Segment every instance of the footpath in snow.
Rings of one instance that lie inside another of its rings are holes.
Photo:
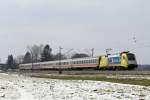
[[[150,87],[141,86],[131,85],[120,84],[114,83],[104,82],[92,81],[72,80],[58,80],[50,79],[34,78],[21,76],[13,74],[7,75],[9,74],[0,73],[0,100],[121,100],[119,99],[128,100],[150,100]]]

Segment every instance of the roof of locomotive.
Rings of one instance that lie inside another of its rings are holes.
[[[119,55],[125,53],[128,54],[134,54],[129,51],[124,51],[122,52],[110,54],[101,55],[103,56],[114,57],[121,56]]]

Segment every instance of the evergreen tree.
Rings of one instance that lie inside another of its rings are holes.
[[[7,65],[7,69],[15,69],[16,67],[15,60],[14,60],[12,55],[10,55],[8,56]]]
[[[47,61],[52,61],[53,60],[52,53],[51,55],[52,50],[49,45],[46,45],[43,50],[42,54],[41,55],[41,60],[42,62]]]
[[[24,55],[23,63],[31,63],[32,61],[31,53],[30,52],[26,52],[25,57]]]

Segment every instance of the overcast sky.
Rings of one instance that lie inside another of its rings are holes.
[[[112,48],[114,52],[119,52],[125,50],[129,50],[137,55],[138,63],[146,64],[150,64],[150,5],[149,7],[150,1],[148,0],[1,0],[0,3],[0,46],[1,44],[0,57],[4,63],[9,53],[15,56],[25,54],[27,45],[40,44],[49,44],[53,48],[53,52],[57,52],[60,45],[64,48],[73,48],[78,52],[85,52],[85,49],[90,50],[91,48],[95,48],[95,55],[97,56],[105,53],[105,48]],[[137,42],[135,44],[132,37],[136,37]],[[65,50],[62,51],[65,52]]]

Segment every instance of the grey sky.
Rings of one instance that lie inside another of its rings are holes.
[[[79,50],[83,53],[85,49],[95,48],[96,55],[100,55],[105,53],[105,48],[112,48],[113,52],[117,52],[125,50],[129,50],[137,54],[137,58],[139,63],[146,63],[150,64],[149,60],[150,58],[150,27],[149,29],[150,23],[150,0],[2,0],[0,3],[0,46],[1,44],[0,58],[5,61],[9,53],[17,56],[25,53],[27,45],[40,44],[50,44],[56,53],[58,50],[58,46],[61,46],[65,48],[74,48]],[[135,45],[133,42],[133,36],[136,36],[137,42]]]

